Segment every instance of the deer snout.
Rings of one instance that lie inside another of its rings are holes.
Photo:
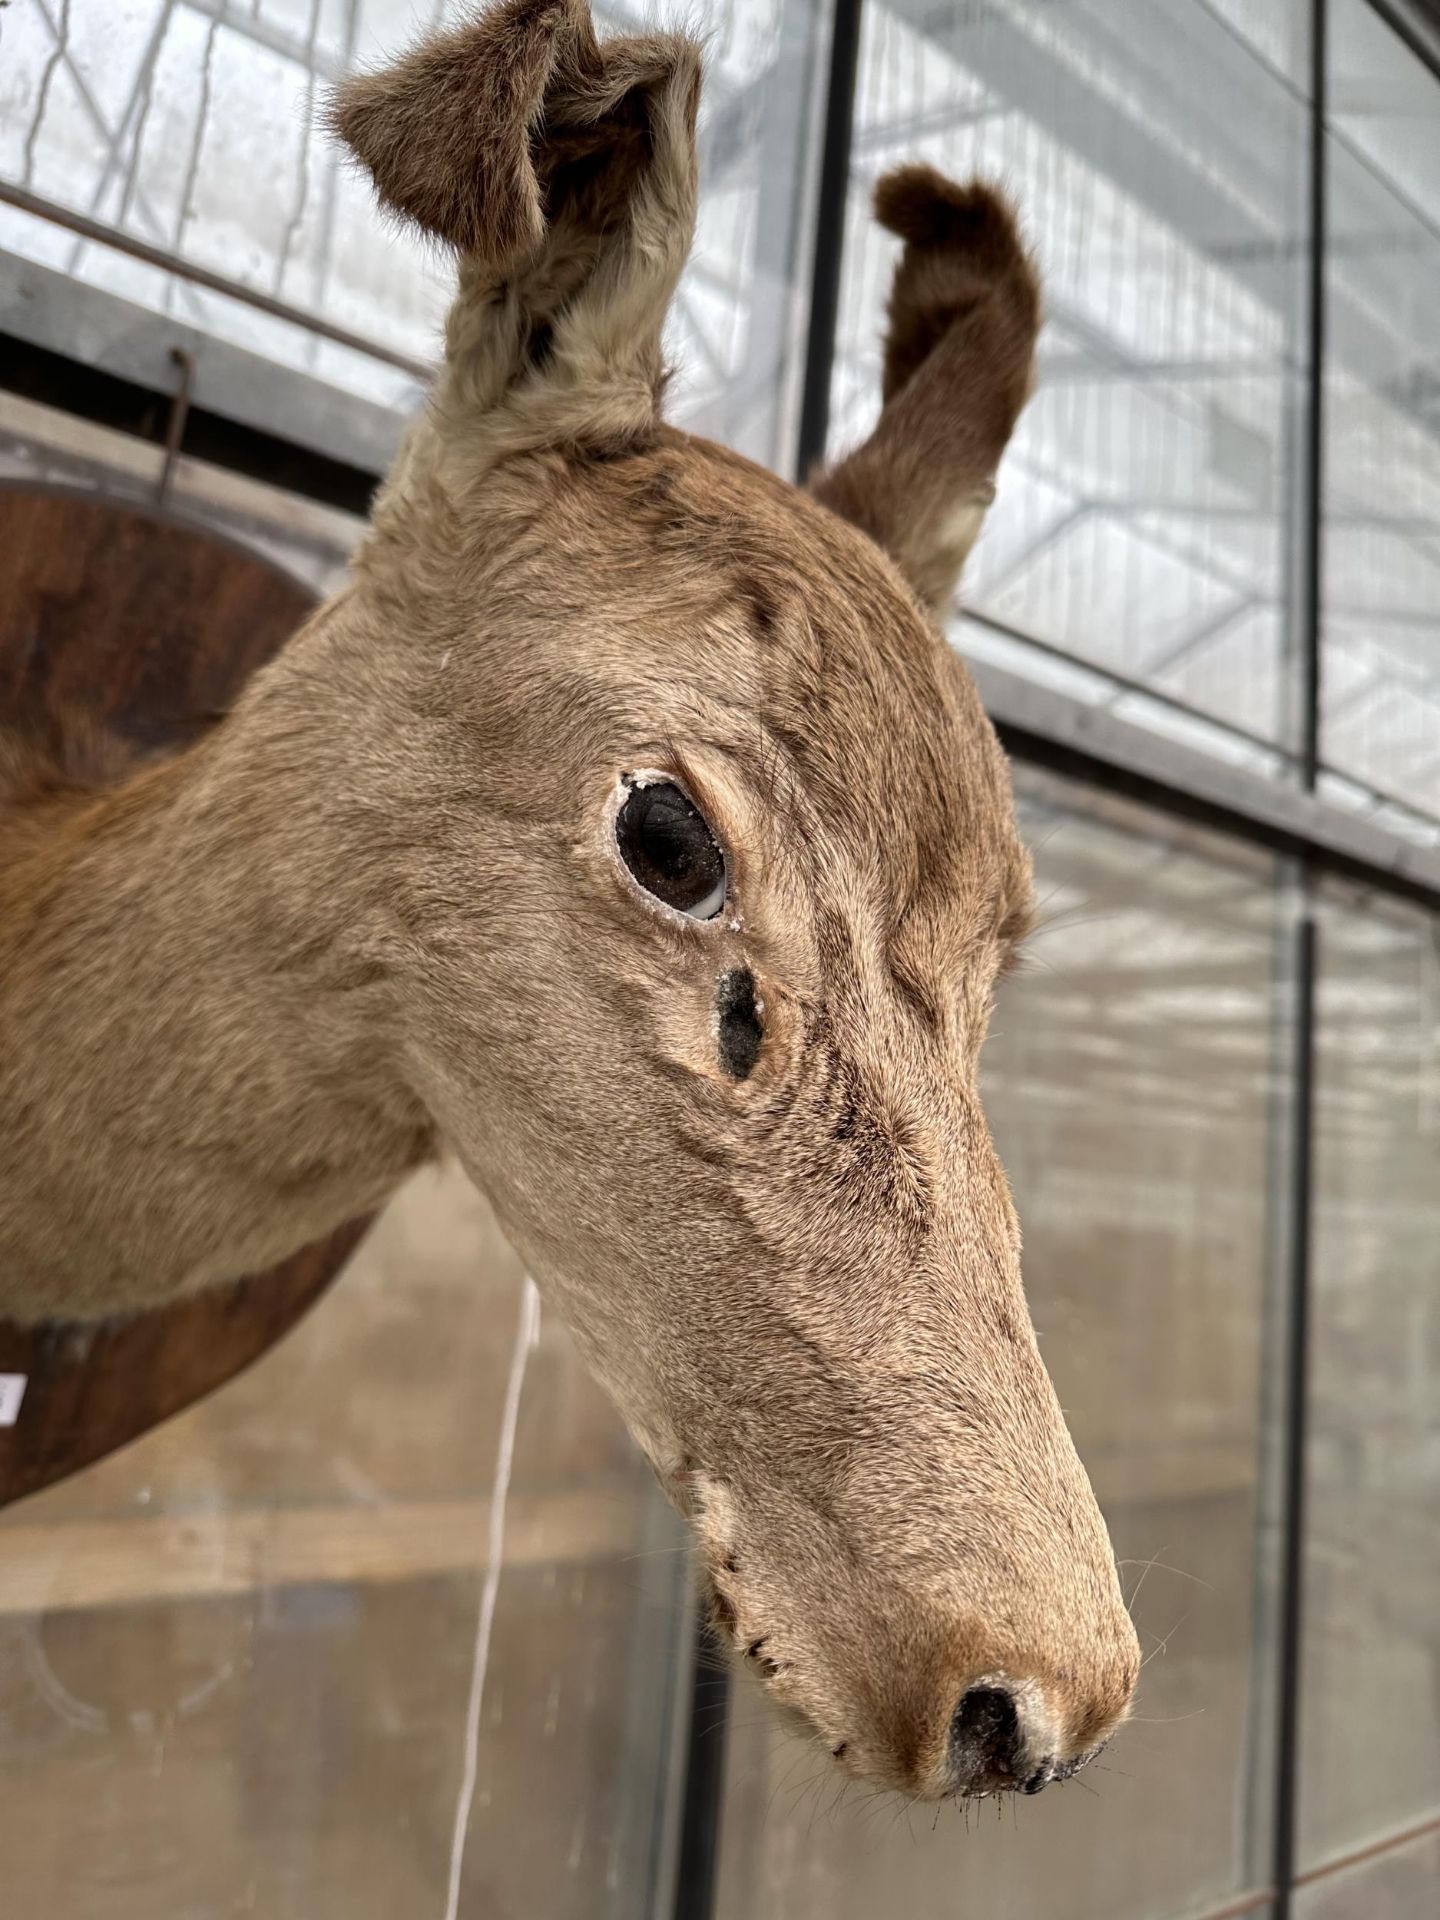
[[[1128,1714],[1139,1666],[1139,1649],[1127,1616],[1103,1652],[1095,1647],[1087,1664],[1045,1662],[1027,1675],[1024,1662],[970,1680],[952,1709],[939,1753],[930,1748],[930,1777],[921,1789],[931,1794],[977,1796],[1013,1791],[1035,1795],[1054,1782],[1067,1780],[1096,1757]]]
[[[1070,1689],[993,1673],[972,1681],[948,1707],[942,1699],[940,1724],[916,1751],[907,1787],[924,1798],[979,1798],[1013,1792],[1035,1795],[1052,1783],[1068,1780],[1097,1756],[1126,1715],[1133,1684],[1133,1667],[1126,1661],[1071,1700]]]
[[[1095,1511],[1093,1539],[1086,1540],[1079,1510],[1063,1532],[1028,1528],[1012,1518],[1009,1542],[1026,1539],[1036,1555],[996,1551],[989,1575],[959,1549],[917,1571],[924,1549],[900,1527],[882,1552],[856,1551],[863,1526],[844,1527],[771,1489],[765,1501],[739,1503],[729,1486],[701,1474],[697,1517],[715,1637],[739,1656],[778,1708],[823,1741],[844,1773],[926,1800],[1041,1791],[1091,1762],[1126,1717],[1138,1675],[1139,1648]],[[937,1513],[926,1534],[941,1530]]]
[[[1020,1710],[1012,1691],[1002,1684],[967,1688],[954,1714],[949,1729],[946,1771],[954,1790],[965,1794],[982,1794],[1006,1789],[1024,1783],[1028,1791],[1031,1778],[1044,1785],[1046,1764],[1031,1770],[1032,1738],[1029,1726],[1022,1726]]]
[[[844,1716],[842,1741],[830,1740],[832,1755],[847,1772],[931,1801],[953,1797],[978,1798],[1011,1793],[1037,1794],[1053,1783],[1067,1781],[1097,1757],[1127,1715],[1136,1663],[1118,1649],[1115,1664],[1096,1668],[1088,1683],[1052,1668],[1045,1680],[1016,1677],[1014,1672],[985,1672],[956,1691],[931,1669],[929,1687],[918,1673],[897,1669],[887,1680],[879,1675],[875,1693]],[[835,1721],[829,1715],[822,1723],[828,1738]]]
[[[1035,1795],[1054,1780],[1069,1778],[1099,1752],[1103,1740],[1067,1760],[1058,1756],[1053,1716],[1034,1698],[999,1681],[968,1687],[956,1709],[949,1728],[946,1773],[949,1791],[971,1797],[1012,1790]]]

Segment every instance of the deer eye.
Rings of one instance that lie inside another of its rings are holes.
[[[664,905],[698,920],[714,919],[724,906],[727,888],[726,863],[723,851],[702,814],[676,784],[664,781],[640,785],[627,776],[624,782],[627,791],[616,818],[616,838],[621,857],[636,883]]]

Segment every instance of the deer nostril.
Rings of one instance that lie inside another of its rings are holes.
[[[977,1686],[965,1692],[950,1725],[950,1767],[960,1792],[985,1792],[1016,1785],[1019,1761],[1023,1743],[1015,1701],[1007,1690],[994,1686]]]

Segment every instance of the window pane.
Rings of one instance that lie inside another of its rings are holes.
[[[862,435],[878,407],[881,317],[895,245],[868,216],[869,186],[888,165],[923,157],[957,178],[976,172],[1005,181],[1016,195],[1046,283],[1040,383],[1003,465],[997,502],[967,578],[965,649],[1103,703],[1117,702],[1116,677],[1226,724],[1191,736],[1191,743],[1273,772],[1291,736],[1286,596],[1292,434],[1301,352],[1297,269],[1303,225],[1308,105],[1294,76],[1303,71],[1308,0],[1224,10],[1193,0],[1060,0],[936,7],[897,0],[866,5],[833,434],[837,447]],[[1101,666],[1107,675],[1078,683],[1029,639]],[[1124,717],[1161,725],[1175,710],[1133,693],[1118,702]]]
[[[903,1813],[897,1803],[841,1791],[822,1766],[768,1729],[757,1699],[740,1693],[722,1840],[722,1920],[853,1920],[887,1911],[1004,1913],[1007,1920],[1154,1920],[1230,1903],[1266,1881],[1273,1677],[1268,1659],[1273,1553],[1266,1500],[1271,1453],[1263,1369],[1268,1318],[1276,1069],[1287,1064],[1288,1028],[1277,1016],[1277,972],[1289,950],[1268,861],[1246,862],[1159,819],[1019,769],[1023,828],[1036,851],[1042,919],[1028,966],[1002,987],[985,1060],[986,1100],[1024,1225],[1027,1284],[1047,1363],[1111,1525],[1147,1657],[1136,1721],[1080,1780],[1032,1801]]]
[[[1341,775],[1389,801],[1380,815],[1391,827],[1423,840],[1440,841],[1440,337],[1435,324],[1440,298],[1440,82],[1362,0],[1333,0],[1330,10],[1330,136],[1328,148],[1327,361],[1325,419],[1322,757]],[[1329,791],[1343,801],[1345,788],[1336,780]]]
[[[1431,919],[1333,895],[1320,928],[1316,1197],[1301,1780],[1302,1866],[1310,1867],[1440,1812],[1440,1163],[1440,929]]]
[[[269,1920],[377,1920],[446,1913],[453,1878],[463,1915],[542,1914],[549,1920],[633,1920],[648,1909],[669,1815],[672,1684],[688,1630],[679,1524],[558,1325],[540,1316],[483,1203],[458,1175],[419,1177],[393,1204],[337,1285],[295,1333],[246,1376],[116,1457],[0,1515],[0,1846],[8,1912],[124,1920],[255,1912]]]

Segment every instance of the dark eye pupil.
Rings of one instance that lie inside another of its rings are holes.
[[[648,785],[630,785],[615,822],[619,850],[631,874],[642,887],[669,907],[697,918],[710,918],[719,913],[725,902],[726,874],[724,855],[706,821],[679,787],[666,781]]]

